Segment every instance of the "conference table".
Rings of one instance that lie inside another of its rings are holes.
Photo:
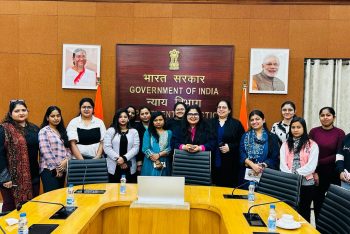
[[[14,211],[0,218],[0,224],[6,233],[17,233],[18,225],[7,226],[5,219],[9,218],[19,218],[20,212],[27,212],[28,226],[35,224],[59,224],[53,233],[118,233],[122,234],[135,233],[187,233],[232,234],[262,232],[267,232],[267,227],[250,227],[243,215],[251,206],[247,200],[225,199],[222,195],[231,193],[232,189],[228,188],[204,186],[185,186],[185,202],[189,203],[190,209],[179,209],[175,206],[168,206],[135,208],[131,207],[132,202],[137,200],[137,184],[127,184],[127,191],[125,195],[119,195],[119,184],[108,183],[104,184],[85,185],[85,189],[101,189],[107,191],[103,194],[75,194],[75,204],[78,208],[65,220],[49,219],[50,216],[60,209],[59,205],[27,202],[20,211]],[[302,223],[301,228],[293,230],[288,230],[277,228],[277,233],[292,233],[296,234],[309,233],[319,233],[312,225],[308,223],[293,209],[287,204],[281,202],[276,204],[277,219],[283,214],[292,214],[295,220]],[[66,188],[42,194],[34,199],[38,201],[55,202],[65,204],[66,196]],[[259,214],[266,224],[269,212],[269,204],[252,208],[252,212]],[[254,204],[277,201],[277,199],[256,192],[256,200]],[[234,194],[247,194],[247,191],[237,189]],[[79,189],[83,186],[75,186],[75,190]]]

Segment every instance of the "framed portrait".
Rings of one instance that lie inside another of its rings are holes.
[[[90,45],[68,44],[64,44],[63,47],[62,72],[62,88],[71,89],[97,89],[97,83],[100,78],[100,65],[101,45]]]
[[[289,55],[289,49],[271,49],[251,48],[250,69],[250,75],[249,92],[252,93],[277,94],[287,94],[288,90],[288,77]]]

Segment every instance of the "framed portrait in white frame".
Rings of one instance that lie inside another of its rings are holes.
[[[86,89],[97,90],[97,83],[100,77],[100,73],[101,45],[91,45],[69,44],[64,44],[63,47],[62,72],[62,88],[69,89]]]
[[[288,94],[288,79],[289,57],[289,49],[279,49],[251,48],[250,67],[250,74],[249,93],[277,94]]]

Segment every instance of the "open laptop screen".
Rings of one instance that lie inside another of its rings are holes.
[[[157,176],[138,176],[138,203],[144,203],[173,204],[177,204],[181,205],[184,204],[184,189],[185,177]]]

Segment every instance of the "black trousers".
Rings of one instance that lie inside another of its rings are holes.
[[[114,175],[113,175],[109,173],[109,182],[112,183],[120,183],[121,176],[124,175],[126,176],[127,183],[137,183],[137,173],[135,173],[132,175],[130,174],[130,170],[129,166],[127,169],[121,169],[120,166],[117,165],[116,168]]]
[[[309,185],[311,186],[301,186],[300,200],[299,207],[299,212],[302,217],[309,222],[310,222],[311,208],[311,203],[314,197],[314,193],[315,187],[314,185]]]
[[[315,187],[313,202],[314,202],[314,206],[315,218],[316,222],[317,222],[322,205],[325,198],[325,194],[328,190],[331,183],[332,184],[340,185],[339,176],[339,175],[334,172],[329,174],[318,173],[319,177],[319,185]]]
[[[54,190],[65,187],[64,186],[65,178],[65,174],[63,174],[63,176],[58,178],[58,177],[53,176],[53,175],[50,170],[46,169],[44,169],[40,175],[42,180],[43,187],[44,193]]]

